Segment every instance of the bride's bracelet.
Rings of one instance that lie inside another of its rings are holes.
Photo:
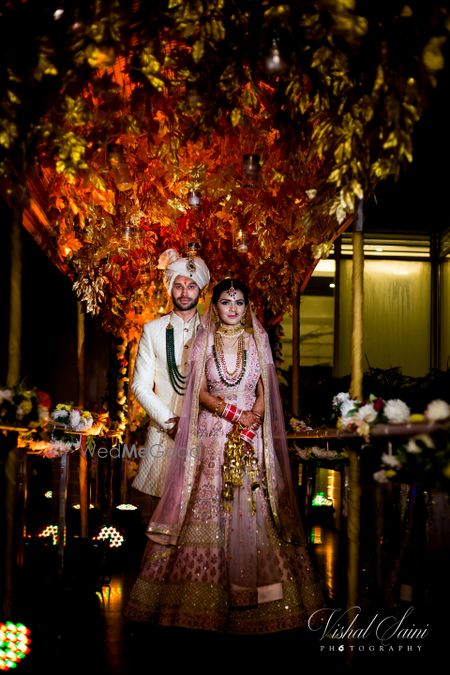
[[[250,444],[251,445],[253,445],[253,441],[255,436],[255,431],[254,431],[250,428],[245,428],[241,430],[239,437],[242,440]]]
[[[232,423],[237,423],[242,413],[242,411],[233,404],[226,403],[224,408],[221,414],[221,417],[227,420]]]

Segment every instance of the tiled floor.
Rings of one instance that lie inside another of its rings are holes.
[[[417,615],[416,626],[431,622],[433,630],[431,639],[424,640],[423,652],[416,650],[420,640],[403,640],[404,652],[381,650],[379,637],[350,640],[322,638],[307,629],[254,637],[222,635],[186,630],[144,626],[131,627],[123,622],[122,609],[138,566],[146,540],[139,521],[129,514],[129,523],[123,525],[129,536],[123,548],[113,552],[91,542],[73,540],[66,548],[63,575],[58,573],[55,551],[51,544],[31,539],[25,548],[25,568],[16,578],[15,591],[16,607],[13,619],[23,622],[32,629],[31,652],[15,672],[30,673],[68,673],[104,675],[131,675],[142,671],[152,673],[162,661],[164,670],[171,670],[178,665],[209,673],[218,667],[226,672],[240,672],[247,669],[264,668],[269,665],[301,673],[304,667],[326,673],[351,672],[395,672],[419,665],[429,667],[440,664],[445,657],[446,635],[450,622],[446,615],[446,601],[442,602],[442,609],[435,610],[442,570],[437,573],[433,599],[425,616]],[[309,529],[311,553],[329,600],[330,609],[346,608],[345,588],[346,576],[344,534],[334,527],[335,520],[327,518],[310,523]],[[372,607],[366,615],[367,621],[377,615],[377,621],[386,617],[387,607]],[[364,597],[370,597],[371,578],[363,569],[361,575]],[[443,590],[443,599],[448,598],[449,590]]]

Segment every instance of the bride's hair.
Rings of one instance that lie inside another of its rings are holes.
[[[232,287],[236,290],[240,290],[244,297],[245,304],[248,305],[249,293],[248,289],[244,283],[238,279],[228,277],[222,280],[215,285],[212,292],[212,303],[216,305],[222,292],[228,290]]]

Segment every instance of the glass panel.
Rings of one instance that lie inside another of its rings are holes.
[[[330,296],[324,297],[303,295],[300,307],[300,366],[322,365],[333,367],[333,342],[334,298]],[[282,325],[284,333],[283,340],[283,368],[286,369],[292,365],[292,319],[291,315],[285,315]]]
[[[441,263],[440,270],[440,290],[441,294],[440,301],[440,369],[445,370],[450,367],[450,257],[449,256]]]
[[[366,260],[364,279],[365,292],[364,313],[364,350],[366,357],[364,368],[372,367],[381,368],[400,367],[404,375],[423,376],[429,371],[430,323],[430,266],[428,262],[414,261],[390,261]],[[338,376],[349,374],[351,367],[351,287],[352,261],[343,260],[341,266],[340,329],[340,356],[336,371]]]

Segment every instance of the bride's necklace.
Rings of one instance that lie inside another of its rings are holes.
[[[225,337],[236,337],[243,334],[244,330],[243,325],[239,324],[235,326],[228,326],[224,324],[220,324],[219,328],[217,329],[216,333]]]
[[[242,330],[237,339],[237,350],[235,367],[232,371],[228,370],[225,357],[223,339],[221,334],[218,330],[216,332],[212,349],[216,366],[221,382],[228,387],[233,387],[238,385],[241,381],[245,371],[247,356],[245,345],[244,331]]]

